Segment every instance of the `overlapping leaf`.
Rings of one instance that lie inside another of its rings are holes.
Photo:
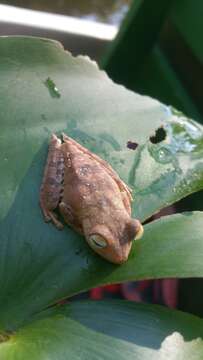
[[[136,304],[124,301],[109,301],[105,302],[78,302],[67,305],[61,308],[43,313],[30,324],[19,330],[14,334],[10,335],[10,339],[0,344],[0,360],[28,360],[42,360],[47,359],[54,360],[75,359],[89,360],[104,359],[111,360],[115,359],[122,360],[126,359],[133,360],[178,360],[183,359],[198,360],[202,359],[203,351],[203,343],[200,337],[203,336],[202,320],[190,315],[156,306]]]

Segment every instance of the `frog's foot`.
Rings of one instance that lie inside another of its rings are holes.
[[[42,206],[42,211],[44,216],[45,222],[49,222],[52,221],[52,222],[59,230],[63,229],[64,225],[57,219],[57,216],[53,211],[45,209],[42,205],[41,208]]]
[[[70,206],[69,206],[63,202],[62,201],[59,205],[59,208],[60,212],[64,219],[67,224],[73,228],[78,232],[81,234],[83,234],[82,226],[81,225],[77,220],[77,219],[74,215],[72,210]]]
[[[57,218],[57,215],[51,211],[50,210],[48,215],[50,219],[49,221],[51,220],[56,227],[60,230],[61,230],[65,227],[64,226]]]

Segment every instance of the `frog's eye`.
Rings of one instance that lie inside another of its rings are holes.
[[[105,248],[107,245],[107,243],[105,239],[101,236],[97,234],[92,234],[94,235],[90,235],[89,240],[90,244],[94,247],[99,248]]]

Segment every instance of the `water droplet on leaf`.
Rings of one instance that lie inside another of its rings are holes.
[[[172,161],[173,157],[173,155],[170,150],[166,147],[153,147],[152,151],[150,151],[152,156],[153,156],[156,161],[163,164],[166,164]]]
[[[176,111],[172,111],[173,115],[171,119],[167,122],[166,127],[168,139],[168,142],[170,145],[174,154],[178,152],[187,153],[198,153],[203,151],[203,132],[201,126],[196,123],[192,120],[187,118],[183,114]]]

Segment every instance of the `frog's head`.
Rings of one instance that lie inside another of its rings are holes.
[[[107,260],[113,263],[117,264],[121,264],[125,262],[128,258],[131,248],[133,240],[140,239],[143,233],[143,228],[141,224],[138,220],[129,218],[127,222],[122,226],[118,226],[117,230],[110,229],[103,224],[99,224],[94,227],[86,236],[87,241],[90,246],[94,251]]]

